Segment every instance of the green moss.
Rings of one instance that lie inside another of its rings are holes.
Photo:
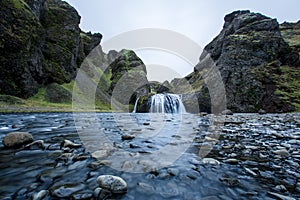
[[[86,40],[89,41],[91,40],[91,37],[86,34],[87,33],[81,32],[80,35],[81,38],[86,41]]]
[[[13,4],[14,8],[18,9],[19,10],[25,9],[30,10],[30,8],[27,3],[22,0],[11,0],[11,1]]]
[[[14,104],[24,104],[24,100],[20,98],[8,95],[0,95],[0,104],[11,104],[9,105]]]
[[[276,74],[274,78],[275,81],[277,86],[277,91],[276,89],[275,94],[279,96],[281,99],[286,101],[292,104],[296,107],[296,111],[300,111],[300,78],[299,80],[300,74],[300,70],[292,67],[286,66],[281,66],[280,69],[282,73],[278,75]]]

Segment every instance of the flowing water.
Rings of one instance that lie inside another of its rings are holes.
[[[184,106],[179,95],[175,94],[171,94],[165,93],[163,94],[156,94],[152,96],[151,97],[148,101],[149,112],[152,113],[185,113],[186,111]],[[134,108],[134,113],[137,112],[138,103],[138,99],[137,98]]]
[[[44,199],[96,199],[93,194],[97,186],[96,180],[99,175],[108,174],[122,177],[128,184],[128,192],[123,195],[116,195],[104,197],[110,199],[277,199],[295,199],[300,198],[300,175],[299,171],[300,159],[300,114],[274,115],[240,114],[226,117],[225,124],[221,124],[220,129],[211,132],[217,122],[212,126],[212,115],[203,116],[188,114],[177,115],[171,114],[162,114],[158,115],[137,113],[126,114],[118,113],[96,113],[97,122],[89,121],[89,114],[81,119],[87,123],[74,123],[73,113],[32,113],[30,114],[6,114],[0,115],[0,140],[9,132],[18,131],[23,131],[31,133],[35,140],[43,140],[45,144],[45,149],[6,149],[0,143],[0,199],[30,199],[43,190]],[[87,141],[91,141],[91,146],[96,146],[103,137],[107,137],[117,151],[113,154],[119,153],[122,149],[122,155],[128,156],[127,162],[118,157],[119,162],[108,157],[98,160],[91,157],[90,148]],[[85,145],[79,148],[62,148],[61,143],[66,139]],[[130,134],[136,137],[129,140],[122,140],[122,136]],[[282,156],[278,150],[287,149],[288,155]],[[206,159],[202,157],[208,148]],[[175,161],[168,160],[170,156]],[[165,148],[167,151],[158,151]]]

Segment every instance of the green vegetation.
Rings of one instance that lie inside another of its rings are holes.
[[[68,100],[64,102],[56,103],[50,101],[47,97],[47,87],[43,87],[39,89],[37,94],[32,97],[28,99],[23,99],[7,95],[0,95],[0,112],[70,112],[74,111],[72,107],[72,101]],[[101,102],[101,100],[97,99],[95,101],[95,110],[98,112],[111,112],[110,104]],[[72,82],[61,85],[55,84],[55,87],[59,86],[61,89],[65,90],[72,95],[74,85],[76,81],[72,81]]]
[[[265,66],[262,66],[253,70],[253,72],[258,80],[262,80],[266,77],[273,82],[274,82],[276,89],[274,93],[277,96],[282,100],[288,104],[290,104],[294,105],[296,109],[295,111],[298,112],[300,111],[300,78],[299,80],[300,74],[300,70],[290,66],[279,66],[277,62],[272,62]]]
[[[20,10],[23,9],[30,9],[30,8],[27,4],[27,3],[22,0],[11,0],[11,1],[16,9]]]
[[[87,33],[82,32],[81,31],[80,36],[83,40],[87,40],[87,41],[91,40],[91,37],[86,34]]]
[[[296,111],[300,111],[300,81],[299,76],[300,78],[300,73],[299,69],[296,69],[292,67],[287,66],[284,66],[280,67],[282,73],[279,75],[275,75],[275,80],[277,87],[277,91],[276,89],[275,94],[279,96],[282,99],[294,105],[296,109]]]

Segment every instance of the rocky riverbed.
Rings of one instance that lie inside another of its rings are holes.
[[[92,145],[97,146],[97,132],[84,136],[79,132],[88,127],[75,125],[72,113],[32,113],[28,114],[6,114],[0,115],[0,141],[10,132],[28,132],[33,136],[35,143],[26,146],[15,148],[7,148],[0,144],[0,199],[7,199],[144,199],[293,199],[300,199],[300,113],[290,114],[236,114],[222,117],[210,115],[206,116],[186,114],[180,119],[170,115],[163,116],[164,126],[158,132],[160,119],[147,117],[147,114],[130,114],[130,118],[137,123],[125,123],[129,120],[128,115],[107,113],[96,113],[99,126],[96,130],[106,135],[112,143],[112,147],[94,152],[90,152],[90,147],[86,143],[86,137],[92,137]],[[111,175],[121,178],[118,184],[126,184],[126,191],[123,186],[121,193],[113,194],[99,186],[110,188],[98,176]],[[168,155],[178,154],[176,159],[172,164],[160,165],[154,162],[152,155],[168,145],[172,146],[172,152],[161,152],[160,157],[166,160]],[[128,160],[115,164],[116,160],[111,159],[114,154],[120,154],[121,150],[125,151],[122,155],[131,155]],[[186,150],[180,152],[175,149]],[[183,118],[187,120],[182,123]],[[177,131],[179,126],[181,131]]]

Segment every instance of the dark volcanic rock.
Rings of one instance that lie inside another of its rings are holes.
[[[295,108],[291,100],[279,95],[277,90],[279,86],[281,77],[285,76],[285,66],[292,67],[296,67],[299,63],[299,55],[286,43],[281,35],[278,22],[274,19],[265,16],[258,13],[252,13],[249,11],[237,11],[225,16],[225,23],[221,32],[214,40],[205,47],[204,51],[200,57],[200,61],[194,70],[195,72],[187,78],[191,84],[198,85],[190,82],[192,80],[200,85],[204,85],[203,79],[199,77],[207,67],[205,63],[208,54],[211,57],[221,74],[226,91],[227,107],[234,112],[257,112],[260,108],[268,112],[282,112],[293,111]],[[288,91],[285,89],[281,93],[285,95]]]
[[[42,36],[43,34],[43,30],[38,18],[31,12],[31,8],[23,1],[18,0],[14,1],[6,0],[0,1],[0,28],[1,32],[0,39],[0,60],[1,64],[0,81],[1,86],[0,93],[5,94],[22,97],[27,97],[32,95],[37,92],[38,85],[38,81],[33,77],[39,74],[38,71],[40,71],[42,67],[42,53],[40,47],[43,40]]]
[[[146,68],[142,60],[136,55],[134,51],[124,49],[117,54],[116,54],[114,58],[110,58],[112,61],[110,65],[111,70],[113,75],[111,78],[111,84],[109,89],[109,93],[119,102],[124,105],[135,102],[136,97],[146,95],[149,93],[150,88],[147,77],[147,73]],[[132,98],[133,95],[135,98]]]
[[[75,76],[78,67],[85,57],[95,46],[99,44],[102,37],[101,34],[92,34],[88,33],[86,38],[81,37],[81,31],[79,27],[80,17],[75,9],[65,2],[60,0],[41,0],[37,1],[33,0],[16,0],[12,1],[4,0],[0,2],[0,64],[1,68],[0,77],[0,94],[4,94],[26,98],[30,97],[36,93],[39,87],[55,82],[60,84],[71,81]]]
[[[300,20],[296,23],[291,23],[285,22],[282,24],[280,24],[280,30],[284,40],[296,51],[299,53],[300,53],[300,41],[299,37],[300,33]]]

